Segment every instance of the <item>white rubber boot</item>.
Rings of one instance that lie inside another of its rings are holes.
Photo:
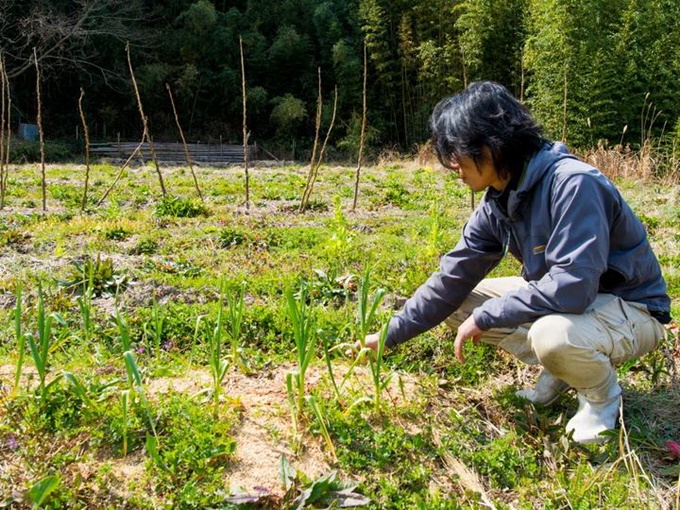
[[[520,390],[515,393],[518,397],[526,399],[535,404],[546,405],[550,405],[563,393],[569,388],[568,384],[552,375],[548,370],[544,369],[539,376],[533,389]]]
[[[604,442],[607,438],[600,435],[604,431],[616,428],[621,401],[621,389],[616,379],[616,375],[614,371],[599,387],[584,389],[577,389],[579,402],[579,407],[576,413],[569,421],[566,426],[566,433],[573,431],[573,440],[583,444]]]

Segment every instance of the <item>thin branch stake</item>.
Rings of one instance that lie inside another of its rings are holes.
[[[85,155],[86,169],[82,202],[81,211],[84,211],[87,203],[87,196],[90,172],[90,151],[89,132],[84,113],[82,104],[85,93],[82,87],[80,90],[80,95],[78,104],[81,121],[83,128],[85,143]]]
[[[121,177],[123,173],[135,156],[141,153],[141,148],[144,142],[144,138],[143,137],[138,145],[125,162],[121,167],[116,177],[104,194],[97,203],[96,205],[99,206],[103,203],[109,194],[113,189]]]
[[[5,91],[7,114],[6,120],[7,132],[7,137],[6,142],[4,145],[5,149],[4,160],[0,160],[0,178],[2,181],[2,200],[0,205],[0,209],[4,207],[5,194],[7,189],[7,185],[9,169],[11,134],[11,106],[12,104],[10,90],[9,79],[6,68],[3,66],[2,72]],[[2,136],[1,130],[0,128],[0,136]]]
[[[367,117],[367,45],[364,39],[363,58],[363,81],[362,104],[362,121],[361,125],[359,149],[353,200],[352,211],[355,211],[357,205],[359,188],[360,177],[363,159],[363,155]]]
[[[188,148],[184,134],[180,123],[175,105],[173,96],[170,85],[166,83],[166,87],[169,95],[176,123],[182,142],[185,154],[186,160],[191,172],[197,192],[201,201],[204,201],[195,172],[193,166]]]
[[[239,36],[240,55],[241,61],[242,83],[242,94],[243,116],[243,136],[244,158],[245,186],[245,206],[248,211],[250,207],[249,167],[249,153],[248,146],[249,134],[247,128],[247,100],[245,72],[243,45],[242,37]]]
[[[44,136],[42,126],[42,113],[40,78],[40,72],[37,54],[35,47],[33,49],[36,72],[36,84],[37,106],[37,120],[39,135],[39,140],[41,159],[41,178],[42,200],[42,209],[43,213],[47,211],[46,200],[46,181],[45,158]]]
[[[321,123],[322,111],[322,94],[321,69],[319,66],[318,71],[318,86],[317,105],[315,129],[315,135],[312,153],[310,163],[310,167],[306,184],[301,201],[299,209],[299,212],[304,212],[307,205],[308,197],[313,174],[318,146]]]
[[[157,172],[162,193],[163,196],[166,196],[166,191],[161,171],[158,162],[154,145],[151,139],[148,127],[148,119],[144,113],[141,98],[135,77],[131,61],[129,41],[126,45],[126,50],[129,70],[131,75],[131,78],[135,92],[139,111],[143,126],[143,132],[142,141],[146,140],[149,145],[152,157],[152,160],[155,166]]]
[[[337,84],[334,90],[334,102],[331,122],[330,124],[320,151],[319,156],[314,165],[310,169],[308,180],[308,185],[305,191],[304,202],[301,203],[301,212],[306,209],[315,182],[318,175],[318,172],[323,160],[328,141],[334,126],[336,116],[338,97]]]
[[[5,159],[4,154],[5,146],[4,141],[5,125],[6,91],[5,80],[4,57],[1,51],[0,53],[0,88],[2,89],[0,93],[1,98],[0,115],[0,209],[4,209],[5,191],[5,170],[4,163]]]

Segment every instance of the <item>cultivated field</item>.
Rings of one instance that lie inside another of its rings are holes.
[[[453,176],[415,162],[389,161],[363,170],[357,208],[352,212],[354,168],[322,166],[306,213],[297,212],[308,170],[299,166],[257,166],[250,169],[251,203],[246,209],[243,167],[195,168],[204,201],[199,200],[189,168],[161,168],[168,195],[162,198],[155,168],[145,166],[127,170],[101,205],[96,205],[118,173],[117,166],[93,166],[86,206],[81,212],[85,166],[48,166],[44,212],[39,165],[11,167],[0,228],[0,508],[282,508],[363,506],[367,508],[679,508],[680,495],[680,346],[674,325],[660,350],[618,369],[624,389],[624,424],[607,445],[582,447],[563,436],[564,423],[577,407],[574,394],[566,394],[551,408],[536,408],[514,396],[515,389],[531,385],[538,371],[484,345],[471,346],[464,366],[454,360],[452,332],[441,326],[381,357],[359,364],[345,354],[346,346],[379,327],[437,266],[438,257],[454,244],[471,208],[470,191]],[[645,224],[667,277],[676,318],[680,313],[680,189],[633,171],[615,181]],[[518,274],[518,262],[506,259],[493,275]]]

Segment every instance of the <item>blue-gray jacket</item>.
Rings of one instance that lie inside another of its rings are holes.
[[[476,285],[496,266],[507,251],[523,263],[522,276],[529,283],[527,287],[487,301],[472,313],[479,329],[514,327],[552,313],[583,313],[599,293],[612,293],[626,300],[645,304],[652,314],[670,314],[670,301],[658,261],[651,249],[644,227],[610,181],[596,169],[572,156],[562,143],[547,143],[531,158],[515,190],[509,193],[506,215],[489,189],[469,219],[455,248],[442,257],[439,271],[434,273],[405,304],[403,310],[390,320],[386,346],[392,347],[436,326],[457,309]]]

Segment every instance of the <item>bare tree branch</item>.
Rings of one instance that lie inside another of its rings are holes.
[[[4,13],[0,18],[0,47],[4,52],[8,78],[13,79],[35,67],[34,50],[43,75],[55,74],[62,68],[76,68],[88,73],[96,71],[107,79],[110,72],[96,64],[97,48],[96,39],[110,38],[123,43],[128,41],[138,47],[147,44],[146,37],[143,32],[137,28],[143,19],[141,5],[138,0],[74,0],[67,9],[58,10],[44,2],[37,2],[14,0],[0,0],[0,12]]]

